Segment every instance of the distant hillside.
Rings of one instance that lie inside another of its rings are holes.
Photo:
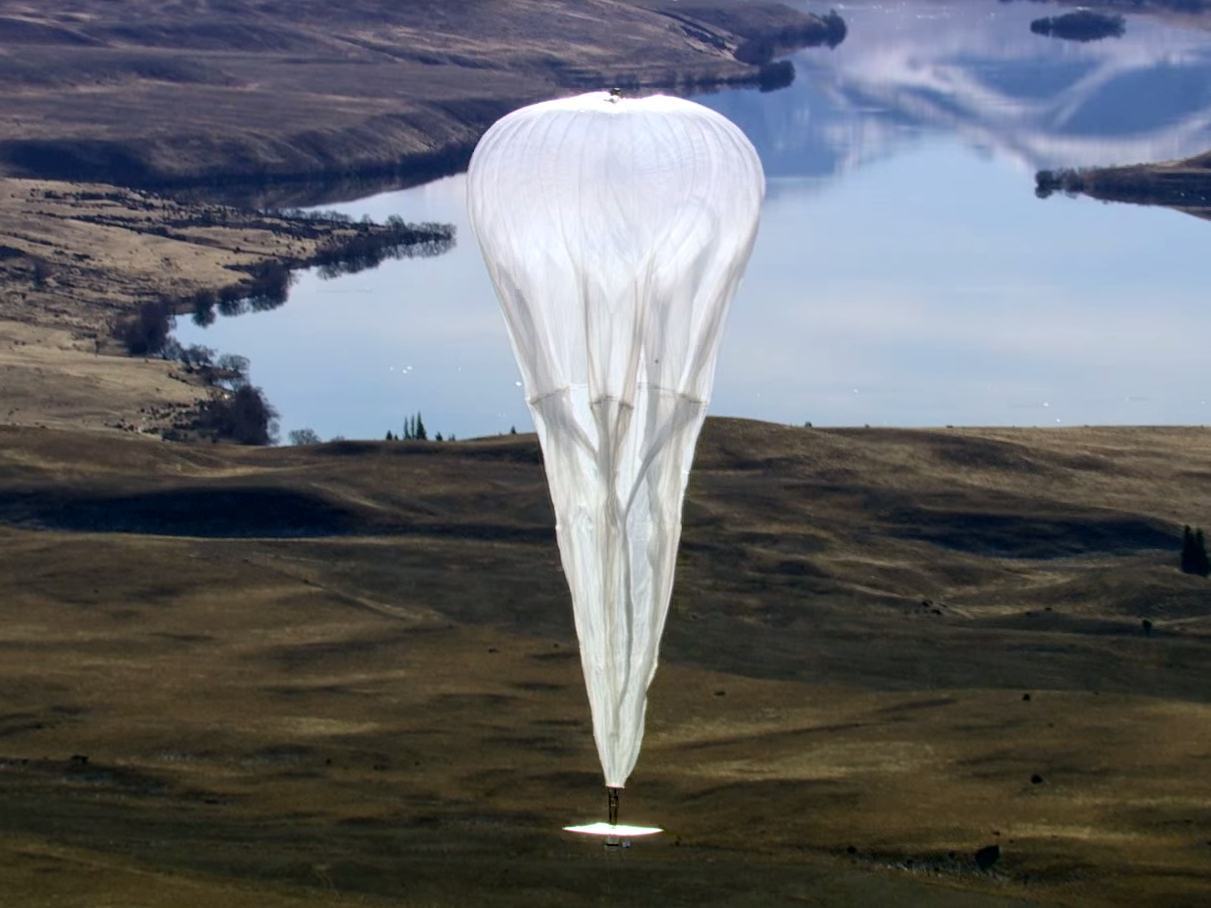
[[[775,677],[824,672],[835,681],[848,677],[870,633],[968,640],[992,634],[1065,641],[1074,648],[1065,668],[1022,652],[1002,662],[983,651],[957,649],[945,664],[926,667],[939,684],[961,684],[978,663],[987,685],[1031,686],[1042,672],[1060,686],[1079,686],[1090,671],[1109,687],[1132,685],[1132,668],[1102,650],[1105,641],[1137,632],[1141,619],[1198,633],[1211,632],[1211,584],[1177,571],[1183,524],[1211,525],[1211,429],[933,430],[812,430],[711,418],[697,454],[687,505],[670,643],[672,657]],[[555,563],[554,521],[534,436],[451,443],[338,442],[315,447],[258,450],[131,443],[117,436],[0,429],[0,527],[70,533],[273,540],[340,539],[353,559],[370,558],[354,585],[366,598],[390,598],[376,549],[353,544],[361,538],[393,539],[391,558],[431,587],[430,604],[460,621],[489,620],[481,604],[495,601],[493,620],[526,632],[570,634],[565,585]],[[464,576],[457,593],[442,588],[443,559],[490,553],[508,545],[512,564],[498,573]],[[860,668],[862,682],[899,687],[922,682],[922,666],[892,661]],[[1162,683],[1172,695],[1207,697],[1193,662],[1190,675],[1173,668]]]
[[[504,112],[532,100],[594,88],[673,89],[758,81],[772,57],[809,44],[834,44],[844,37],[844,25],[835,15],[828,21],[776,3],[729,4],[587,0],[513,0],[487,3],[453,0],[402,3],[251,0],[200,2],[52,0],[33,6],[19,0],[0,0],[0,163],[0,174],[147,185],[276,178],[438,172],[462,165],[479,134]]]

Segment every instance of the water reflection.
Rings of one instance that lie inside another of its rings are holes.
[[[1088,42],[1122,37],[1125,33],[1125,19],[1118,15],[1111,15],[1083,9],[1057,16],[1035,19],[1030,24],[1032,33],[1071,41]]]
[[[1165,211],[1076,200],[1044,204],[1034,198],[1033,172],[1040,168],[1175,157],[1211,149],[1211,53],[1200,35],[1133,18],[1121,41],[1076,45],[1030,34],[1029,22],[1039,9],[963,0],[952,5],[846,6],[849,36],[838,49],[797,54],[798,78],[784,91],[722,93],[701,99],[740,123],[755,141],[771,179],[761,234],[724,338],[712,413],[820,425],[1019,425],[1206,423],[1210,409],[1199,391],[1207,373],[1204,338],[1211,332],[1211,309],[1205,301],[1206,224]],[[183,339],[250,355],[254,378],[281,412],[285,430],[310,426],[324,436],[380,438],[419,409],[432,430],[468,437],[530,426],[500,315],[476,248],[468,243],[440,258],[399,262],[327,283],[304,274],[282,310],[227,321]],[[465,224],[463,178],[452,178],[339,206],[350,215]]]
[[[351,225],[357,232],[334,237],[318,249],[314,255],[315,273],[321,280],[329,280],[376,268],[386,261],[433,257],[449,253],[456,245],[456,230],[452,224],[431,222],[407,223],[398,215],[389,215],[380,229],[366,216],[355,226],[351,215],[344,212],[328,209],[319,211],[280,210],[273,213],[294,222]],[[267,261],[247,268],[251,281],[227,286],[217,293],[207,289],[200,290],[192,299],[194,325],[205,328],[214,323],[217,313],[226,317],[272,310],[286,303],[295,276],[285,264],[275,261]]]
[[[391,215],[385,220],[389,231],[384,234],[360,234],[345,241],[322,249],[317,254],[317,275],[327,280],[376,268],[385,261],[433,257],[449,253],[455,246],[455,229],[453,225],[430,222],[409,225],[398,215]]]
[[[1038,5],[987,2],[922,3],[848,4],[840,9],[849,25],[849,38],[832,53],[804,52],[795,56],[796,83],[756,104],[738,93],[705,97],[702,101],[739,123],[762,150],[767,171],[776,176],[833,176],[895,154],[931,135],[956,135],[977,148],[1013,161],[1026,170],[1134,163],[1187,157],[1211,148],[1211,44],[1204,33],[1178,29],[1138,16],[1121,40],[1077,45],[1032,35],[1029,23],[1040,14]]]

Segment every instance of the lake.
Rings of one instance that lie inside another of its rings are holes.
[[[850,32],[839,48],[798,52],[794,85],[776,92],[730,91],[697,98],[740,124],[760,152],[769,180],[760,236],[725,333],[710,413],[792,424],[897,426],[1211,423],[1208,357],[1211,223],[1169,210],[1033,195],[1036,169],[1174,159],[1211,149],[1211,40],[1143,17],[1128,17],[1125,37],[1079,44],[1031,34],[1030,20],[1064,11],[1037,3],[953,2],[839,5]],[[428,429],[464,438],[532,427],[493,290],[467,225],[463,176],[332,206],[351,215],[453,223],[459,232],[455,250],[438,258],[389,261],[378,269],[326,281],[304,272],[281,309],[222,319],[205,330],[181,320],[177,338],[250,357],[252,378],[281,413],[283,432],[309,426],[323,437],[380,438],[419,410]]]

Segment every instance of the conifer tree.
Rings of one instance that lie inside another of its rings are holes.
[[[428,440],[426,431],[421,414],[418,410],[415,419],[414,437],[418,440]]]
[[[1194,559],[1193,563],[1194,573],[1204,577],[1211,575],[1211,561],[1206,546],[1206,542],[1203,530],[1200,528],[1195,531],[1194,538]]]
[[[1200,528],[1193,531],[1191,527],[1185,526],[1183,534],[1183,546],[1181,556],[1181,569],[1183,573],[1193,574],[1205,577],[1211,575],[1211,558],[1207,553],[1204,531]]]

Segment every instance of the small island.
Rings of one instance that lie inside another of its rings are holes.
[[[1121,15],[1101,13],[1086,8],[1059,16],[1039,18],[1031,22],[1030,27],[1032,33],[1070,41],[1086,42],[1121,37],[1125,34],[1125,20]]]

